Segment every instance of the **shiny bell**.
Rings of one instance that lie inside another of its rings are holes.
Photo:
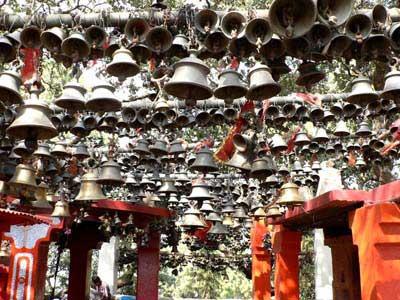
[[[282,214],[279,209],[279,206],[275,204],[273,204],[269,206],[266,213],[266,217],[269,218],[275,218],[281,216]]]
[[[158,26],[149,30],[149,31],[146,36],[146,43],[150,48],[153,51],[159,54],[165,52],[170,49],[173,39],[172,35],[169,30],[162,26]]]
[[[299,72],[299,76],[296,81],[296,84],[300,86],[304,86],[307,88],[309,88],[319,82],[325,78],[325,74],[317,69],[317,67],[316,63],[312,62],[305,62],[300,65],[298,69]]]
[[[277,95],[281,91],[281,87],[278,83],[274,81],[271,75],[269,67],[265,65],[258,64],[250,70],[248,75],[250,84],[250,86],[246,97],[251,100],[255,100],[259,101],[267,99]]]
[[[242,80],[242,76],[239,72],[232,70],[224,70],[219,76],[219,83],[218,87],[214,91],[214,96],[220,99],[236,99],[245,96],[247,92],[247,88],[244,84]]]
[[[305,35],[312,27],[317,17],[317,8],[314,0],[302,0],[289,2],[285,0],[274,0],[269,10],[269,19],[272,30],[277,34],[289,38],[296,38]]]
[[[84,96],[86,92],[86,89],[76,81],[71,81],[65,85],[61,96],[55,100],[55,104],[60,107],[69,110],[77,111],[85,108],[86,101]]]
[[[66,33],[62,28],[58,27],[52,27],[52,28],[45,30],[41,35],[41,42],[43,46],[44,47],[49,51],[52,53],[57,53],[57,54],[61,52],[61,46],[62,42],[66,37]]]
[[[130,51],[125,48],[121,48],[114,52],[112,62],[107,65],[106,69],[107,73],[113,76],[117,77],[122,81],[129,77],[136,75],[140,71],[139,67],[133,59],[131,51]]]
[[[40,48],[41,44],[41,38],[40,40],[41,33],[41,29],[38,27],[34,25],[30,25],[26,27],[21,31],[20,38],[21,44],[26,48]]]
[[[210,34],[216,31],[218,27],[219,23],[219,18],[217,14],[214,10],[208,9],[202,9],[195,15],[195,19],[194,23],[197,30],[204,34]]]
[[[295,184],[290,182],[283,185],[282,186],[280,190],[280,195],[278,199],[276,204],[280,205],[281,206],[286,206],[290,207],[302,205],[304,201],[300,195],[298,189],[300,188]]]
[[[69,206],[67,202],[63,200],[58,200],[55,205],[54,209],[51,215],[52,217],[67,218],[71,216],[69,209]]]
[[[261,46],[266,45],[271,39],[273,34],[269,23],[267,19],[263,18],[253,18],[246,26],[245,31],[245,35],[249,42],[257,46],[257,48],[261,48]]]
[[[93,87],[93,91],[91,96],[89,100],[87,101],[86,106],[87,109],[94,112],[102,112],[119,111],[122,105],[120,100],[115,97],[114,92],[114,87],[106,82],[99,82]]]
[[[106,32],[103,27],[96,25],[92,25],[85,29],[85,38],[86,40],[92,48],[101,48],[106,42],[108,37]]]
[[[205,46],[207,50],[214,54],[223,53],[224,49],[225,50],[229,43],[229,39],[220,31],[216,31],[206,36],[204,42],[204,46]]]
[[[400,98],[400,71],[394,70],[386,74],[385,79],[385,83],[383,91],[380,96],[385,99],[391,99],[395,101],[395,102],[399,102]]]
[[[366,107],[369,103],[377,101],[379,97],[377,93],[373,90],[372,86],[371,81],[370,79],[364,76],[359,76],[359,77],[353,80],[352,83],[352,90],[350,94],[347,98],[346,101],[352,104],[356,104],[361,106],[362,107]]]
[[[204,174],[212,172],[218,171],[218,167],[215,163],[215,162],[213,158],[213,152],[206,147],[204,147],[197,153],[196,158],[194,162],[190,167],[190,169]]]
[[[351,14],[353,6],[353,2],[345,0],[346,1],[321,1],[317,1],[318,16],[323,22],[336,27],[341,25],[345,23]]]
[[[346,23],[345,27],[346,35],[350,37],[353,40],[360,44],[368,37],[372,30],[372,26],[373,26],[371,18],[364,14],[359,13],[354,15],[350,17]]]
[[[13,176],[8,183],[11,187],[21,188],[26,188],[29,190],[33,190],[37,188],[35,170],[34,171],[33,167],[27,164],[19,164],[16,168]]]
[[[82,176],[81,181],[80,189],[78,194],[75,198],[75,201],[96,201],[100,200],[107,199],[107,198],[104,194],[100,185],[97,181],[98,177],[95,170],[91,169],[87,172],[87,173]]]
[[[124,31],[126,36],[129,41],[130,42],[134,43],[143,42],[145,39],[147,34],[150,29],[148,22],[145,19],[141,18],[130,18],[128,22],[126,24]]]
[[[230,11],[224,15],[221,21],[221,27],[222,31],[228,39],[237,38],[241,36],[241,35],[244,31],[246,20],[245,16],[239,12],[235,11]]]
[[[310,140],[308,136],[304,131],[301,131],[296,134],[296,135],[294,143],[297,146],[302,147],[306,145],[310,144]]]
[[[287,145],[282,136],[278,134],[274,134],[271,139],[270,146],[272,152],[274,153],[278,153],[283,152],[287,150]]]
[[[5,71],[0,74],[0,85],[1,101],[6,104],[8,105],[15,104],[20,104],[22,101],[22,97],[19,91],[22,81],[18,73],[17,73],[13,71]]]
[[[110,158],[108,161],[102,164],[99,177],[97,180],[97,183],[107,185],[113,186],[117,186],[122,184],[125,182],[124,181],[121,175],[121,168],[119,164]]]
[[[202,100],[210,98],[212,95],[212,90],[209,86],[207,80],[207,76],[209,72],[208,66],[194,56],[190,56],[190,57],[182,59],[174,65],[174,74],[168,83],[165,84],[164,89],[168,94],[179,98],[185,99]]]
[[[85,39],[82,33],[78,32],[73,32],[65,39],[64,39],[61,46],[62,50],[65,54],[73,59],[73,61],[78,61],[88,57],[88,56],[90,52],[90,47],[88,43]]]
[[[212,200],[214,196],[210,195],[209,190],[207,183],[203,180],[201,179],[197,179],[199,180],[194,181],[192,185],[192,189],[191,193],[187,198],[190,200],[202,201],[205,200]]]
[[[197,229],[206,227],[204,223],[200,218],[201,214],[199,210],[193,208],[189,208],[184,212],[183,217],[182,223],[180,226],[186,230],[195,230]]]

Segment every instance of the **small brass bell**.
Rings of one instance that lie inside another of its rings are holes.
[[[166,124],[167,122],[167,118],[165,113],[158,111],[152,117],[151,121],[153,125],[160,128]]]
[[[92,48],[101,48],[106,42],[108,37],[106,32],[103,27],[96,25],[92,25],[85,29],[85,38],[86,40]]]
[[[123,119],[126,123],[131,124],[136,120],[136,115],[137,117],[136,111],[135,109],[127,106],[124,106],[121,111],[121,115]]]
[[[242,76],[239,72],[232,70],[224,70],[219,76],[219,83],[218,87],[214,91],[214,96],[220,99],[236,99],[245,96],[247,92],[247,88],[242,81]]]
[[[49,187],[43,182],[39,184],[35,191],[35,197],[36,201],[32,202],[32,206],[38,208],[52,208],[52,207],[48,201],[47,198],[47,190]]]
[[[52,217],[67,218],[71,216],[69,209],[69,206],[67,202],[63,200],[58,200],[55,205],[54,209],[51,215]]]
[[[113,186],[117,186],[123,184],[124,180],[121,175],[121,168],[119,164],[110,158],[108,161],[102,164],[99,177],[96,182],[100,184]]]
[[[328,57],[332,57],[336,58],[337,57],[341,57],[346,50],[352,45],[352,39],[346,35],[338,33],[334,33],[330,41],[324,48],[322,53],[328,56]]]
[[[335,136],[342,137],[349,136],[350,134],[350,132],[345,121],[341,120],[337,123],[334,133]]]
[[[212,95],[212,90],[209,86],[207,80],[207,76],[209,72],[209,68],[202,61],[191,55],[190,57],[182,59],[174,65],[174,74],[168,83],[165,84],[164,89],[167,94],[184,99],[204,100],[210,98]]]
[[[86,92],[86,89],[79,84],[79,83],[75,81],[71,81],[64,86],[63,92],[61,96],[55,100],[55,104],[60,107],[69,110],[77,111],[78,110],[84,110],[86,101],[84,96]]]
[[[238,111],[233,108],[227,107],[229,108],[225,108],[224,113],[223,111],[225,119],[229,122],[231,122],[235,120],[236,120],[236,119],[238,115]]]
[[[196,124],[198,124],[200,126],[205,126],[210,122],[211,118],[211,116],[208,111],[202,110],[197,112],[195,119]]]
[[[315,131],[313,138],[312,137],[313,142],[320,143],[327,143],[329,140],[329,138],[325,129],[326,128],[321,127],[317,127],[316,126]]]
[[[171,48],[173,38],[172,35],[169,30],[162,26],[158,26],[151,29],[150,29],[146,36],[146,43],[150,48],[153,51],[159,54],[165,52]]]
[[[245,35],[249,42],[255,45],[259,48],[264,45],[268,43],[271,39],[273,34],[269,23],[267,19],[263,18],[255,18],[248,22],[246,26],[245,31]]]
[[[12,149],[12,152],[19,156],[23,158],[27,158],[31,156],[32,154],[32,149],[28,149],[24,141],[20,141],[19,143],[15,145]]]
[[[65,54],[73,59],[73,61],[78,61],[88,57],[88,56],[90,52],[90,47],[88,43],[85,39],[82,33],[78,32],[73,32],[65,39],[64,39],[61,46],[62,50]]]
[[[283,185],[282,186],[280,190],[280,195],[276,203],[277,204],[281,206],[287,206],[289,207],[298,206],[302,205],[304,201],[301,197],[298,190],[300,188],[295,184],[290,182]]]
[[[282,216],[282,214],[279,209],[279,206],[275,204],[273,204],[269,206],[267,211],[266,213],[266,217],[269,218],[274,218]]]
[[[145,19],[141,18],[130,18],[126,24],[124,31],[127,38],[129,42],[135,43],[142,42],[144,41],[147,34],[150,29],[148,22]]]
[[[317,67],[316,63],[312,62],[304,62],[299,66],[298,70],[300,75],[296,81],[296,84],[300,86],[304,86],[307,88],[309,88],[319,82],[325,78],[325,74],[317,69]]]
[[[196,13],[194,22],[197,30],[204,34],[210,34],[216,31],[218,27],[219,23],[219,18],[217,14],[214,10],[208,9],[203,9]]]
[[[0,60],[2,63],[6,62],[10,62],[14,60],[16,57],[16,50],[12,42],[7,38],[3,36],[1,36],[0,39]]]
[[[377,93],[373,90],[371,82],[369,78],[360,75],[360,76],[352,81],[352,90],[350,94],[347,98],[346,101],[352,104],[356,104],[361,106],[362,107],[366,107],[369,103],[377,101],[379,97]]]
[[[53,155],[61,159],[66,158],[70,156],[70,153],[67,148],[67,144],[64,142],[57,142],[55,146],[51,151],[51,155]]]
[[[113,76],[118,77],[120,81],[122,81],[129,77],[136,75],[140,71],[139,67],[133,59],[131,51],[124,48],[121,48],[114,52],[112,62],[107,65],[106,69],[107,73]]]
[[[213,208],[210,200],[205,200],[202,205],[199,210],[200,210],[200,212],[207,214],[215,211],[214,208]]]
[[[200,211],[194,208],[189,208],[184,212],[183,217],[182,223],[180,226],[186,230],[195,230],[197,229],[206,227],[204,223],[200,218],[200,214],[201,215]]]
[[[258,64],[250,70],[248,75],[250,84],[250,86],[246,97],[251,100],[262,101],[260,100],[268,99],[272,97],[277,95],[281,90],[280,85],[274,81],[271,75],[270,70],[266,65]]]
[[[84,161],[83,160],[90,157],[90,155],[85,144],[81,143],[78,143],[74,148],[74,152],[73,150],[72,156],[78,158],[76,159]]]
[[[6,33],[5,36],[7,38],[15,45],[17,46],[21,44],[20,37],[20,36],[22,29],[20,28],[8,33]]]
[[[61,52],[61,46],[62,42],[66,37],[66,33],[62,28],[58,27],[53,27],[43,32],[42,31],[41,37],[40,35],[42,45],[49,51],[52,53],[57,53],[57,54]]]
[[[119,111],[122,105],[120,100],[115,97],[114,92],[115,88],[107,82],[99,82],[93,87],[93,91],[91,96],[89,100],[87,101],[86,106],[87,109],[94,112],[102,112]]]
[[[329,26],[323,23],[316,22],[312,27],[307,35],[310,41],[315,48],[319,50],[324,46],[330,41],[332,35],[331,30]]]
[[[207,200],[211,200],[214,198],[213,197],[209,192],[207,183],[203,180],[201,179],[197,179],[199,180],[194,181],[192,185],[192,189],[191,193],[187,198],[190,200],[202,201]]]
[[[50,152],[50,146],[46,143],[41,143],[33,154],[34,155],[38,157],[49,158],[47,159],[52,158],[52,156]]]
[[[282,136],[278,134],[274,134],[272,138],[271,137],[270,147],[272,152],[275,153],[283,152],[287,150],[287,145],[285,141],[283,140]]]
[[[253,154],[249,151],[247,151],[243,152],[236,149],[233,155],[230,160],[225,163],[228,166],[236,168],[242,171],[247,172],[251,170],[251,163],[253,159]]]
[[[222,224],[222,220],[218,220],[220,221],[214,221],[214,223],[210,230],[209,229],[208,234],[213,235],[227,235],[229,233],[227,228],[226,226]]]
[[[363,43],[361,50],[361,54],[364,60],[377,60],[383,62],[387,62],[390,57],[392,49],[392,41],[384,34],[371,34]]]
[[[319,15],[317,16],[325,22],[332,26],[339,26],[345,23],[351,14],[353,6],[351,1],[332,1],[334,2],[317,1],[317,7]]]
[[[0,74],[0,85],[1,101],[8,105],[15,104],[20,104],[22,101],[22,97],[19,92],[20,87],[22,83],[22,81],[19,75],[19,74],[14,71],[5,71]]]
[[[204,174],[212,172],[218,171],[218,167],[215,163],[215,162],[213,158],[213,152],[206,147],[204,147],[198,152],[196,156],[196,160],[194,162],[190,167],[190,169],[191,169]]]
[[[237,11],[230,11],[223,16],[221,20],[221,28],[226,37],[230,39],[237,38],[241,37],[242,33],[244,33],[245,23],[246,23],[246,19],[244,15]]]
[[[253,161],[250,173],[250,177],[255,178],[261,180],[266,178],[277,172],[276,166],[271,158],[272,157],[267,156],[265,157],[256,159]]]
[[[367,15],[360,13],[354,15],[350,17],[346,23],[345,27],[346,35],[347,35],[356,42],[361,44],[365,38],[366,39],[369,36],[372,30],[372,25],[373,27],[372,21]]]
[[[157,193],[161,194],[165,194],[178,193],[178,189],[177,188],[174,184],[175,180],[169,177],[166,177],[166,178],[162,180],[162,184],[160,188],[158,189]]]
[[[183,58],[188,56],[189,55],[188,51],[189,43],[189,38],[182,34],[178,34],[174,37],[171,48],[169,50],[169,55],[172,57],[176,57]]]
[[[76,124],[70,129],[70,132],[74,135],[78,137],[85,137],[89,133],[88,129],[84,126],[84,123],[82,119],[80,118]]]
[[[78,195],[76,196],[74,201],[95,201],[102,200],[107,198],[104,194],[100,185],[97,181],[98,177],[95,170],[91,169],[88,172],[82,176],[81,181],[80,189]]]
[[[182,142],[178,140],[176,140],[170,143],[169,151],[169,154],[173,155],[177,155],[186,153],[186,152],[182,145]]]
[[[224,51],[227,47],[229,43],[229,39],[220,31],[216,31],[206,36],[204,41],[204,45],[208,51],[209,51],[214,54],[223,53]]]
[[[155,142],[155,144],[149,147],[150,152],[156,156],[159,156],[168,155],[168,146],[166,141],[159,139]]]
[[[40,48],[41,44],[41,38],[40,40],[41,33],[41,29],[38,27],[34,25],[30,25],[22,29],[20,36],[20,40],[22,45],[26,48]]]
[[[262,56],[268,60],[269,60],[273,61],[282,57],[285,53],[285,46],[281,39],[280,39],[278,35],[274,34],[273,34],[270,40],[266,45],[262,46],[260,50],[259,51]]]
[[[306,133],[303,131],[301,131],[297,133],[296,136],[294,143],[297,146],[302,147],[306,145],[310,144],[310,140]]]
[[[229,46],[228,48],[230,53],[234,56],[241,58],[249,57],[252,53],[256,51],[256,47],[252,44],[249,42],[247,38],[243,36],[243,37],[233,39],[229,42]]]
[[[372,132],[367,122],[363,121],[364,122],[361,122],[358,129],[355,134],[357,136],[362,137],[366,137],[372,135]]]
[[[26,187],[27,189],[31,189],[33,190],[37,188],[35,170],[34,171],[33,167],[27,164],[18,164],[16,168],[15,172],[13,176],[8,183],[11,187],[16,187],[17,189],[20,187]]]
[[[297,38],[284,40],[286,51],[290,56],[295,57],[301,59],[305,59],[310,55],[311,49],[311,44],[307,37],[299,37]]]
[[[132,151],[139,154],[140,155],[147,155],[151,153],[149,149],[149,145],[148,141],[144,139],[141,139],[137,141],[137,144]]]
[[[383,91],[380,96],[385,99],[391,99],[397,102],[400,100],[400,86],[399,82],[400,78],[400,71],[394,70],[386,74],[385,79],[385,83]]]

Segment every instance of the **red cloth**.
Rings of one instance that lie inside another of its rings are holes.
[[[270,103],[269,99],[267,99],[263,101],[263,106],[262,110],[263,108],[262,115],[262,122],[264,123],[265,121],[267,109],[269,108],[270,104]]]
[[[299,125],[294,131],[291,136],[287,143],[287,151],[285,152],[290,153],[294,150],[295,144],[294,144],[296,137],[297,133],[300,131],[301,127]]]
[[[318,96],[310,94],[311,93],[296,93],[296,96],[300,98],[305,102],[311,105],[314,105],[321,106],[321,100]]]
[[[204,241],[206,240],[208,231],[211,229],[212,225],[213,224],[209,221],[206,221],[207,227],[206,227],[203,229],[199,229],[195,231],[193,235],[199,239],[200,241]]]
[[[35,82],[33,81],[38,81],[39,57],[40,59],[40,49],[36,48],[24,48],[20,50],[24,57],[24,63],[23,67],[21,71],[21,76],[23,83],[30,81]]]

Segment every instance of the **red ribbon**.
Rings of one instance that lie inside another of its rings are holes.
[[[286,153],[291,153],[294,149],[295,146],[294,141],[295,143],[296,136],[299,132],[301,128],[299,125],[293,132],[290,138],[287,143],[287,149]]]
[[[194,149],[193,149],[196,154],[199,151],[203,148],[207,146],[208,148],[212,148],[214,145],[214,140],[210,137],[211,138],[206,138],[201,141],[200,141],[195,145]]]
[[[300,98],[305,102],[311,105],[314,105],[321,106],[321,100],[318,96],[310,94],[311,93],[296,93],[296,96]]]
[[[240,63],[239,62],[238,58],[234,56],[231,61],[229,68],[236,71],[238,68]]]
[[[21,76],[23,83],[30,81],[35,82],[33,81],[38,81],[39,57],[40,59],[40,49],[36,48],[24,48],[20,50],[24,57],[24,63],[23,67],[21,71]]]
[[[263,106],[262,110],[263,108],[261,119],[262,117],[263,124],[265,121],[265,120],[268,107],[269,109],[270,103],[269,99],[267,99],[263,101]]]

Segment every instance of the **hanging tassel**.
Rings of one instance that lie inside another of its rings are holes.
[[[195,146],[193,150],[196,153],[200,151],[203,148],[207,146],[208,148],[212,148],[214,145],[214,140],[210,137],[211,138],[206,138],[201,141],[198,142]]]
[[[236,71],[239,67],[240,61],[239,63],[239,59],[235,56],[233,56],[233,57],[230,64],[229,68]]]
[[[321,100],[319,96],[308,93],[296,93],[295,95],[300,98],[305,102],[311,105],[321,106]]]
[[[349,151],[348,160],[348,165],[351,167],[355,166],[356,162],[356,157],[353,151]]]
[[[39,65],[40,53],[40,49],[34,48],[25,48],[20,50],[24,57],[24,62],[23,67],[21,71],[21,77],[24,84],[31,84],[38,80],[39,75],[38,74]]]
[[[265,122],[266,114],[268,107],[269,109],[270,103],[269,99],[265,99],[263,102],[262,110],[262,114],[261,118],[263,123]]]
[[[203,242],[206,241],[208,232],[211,228],[212,227],[212,223],[209,221],[205,221],[205,222],[207,226],[208,227],[204,227],[206,228],[196,230],[193,235],[199,239],[199,240]]]
[[[296,137],[297,133],[301,130],[301,126],[297,126],[293,132],[290,138],[287,142],[287,149],[286,153],[290,153],[294,150],[295,144],[294,144]]]

